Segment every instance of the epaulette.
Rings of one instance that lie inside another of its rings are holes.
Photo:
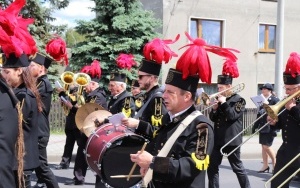
[[[125,99],[124,105],[122,109],[122,111],[125,115],[126,117],[130,117],[132,112],[131,111],[130,105],[132,98],[131,96],[127,97]]]
[[[208,125],[205,123],[201,123],[196,126],[198,134],[197,144],[196,149],[196,151],[191,154],[191,156],[193,160],[196,164],[196,168],[200,170],[207,170],[209,163],[209,156],[207,153],[207,149],[208,133]]]
[[[162,109],[163,99],[160,97],[156,97],[155,100],[155,106],[154,113],[151,117],[151,124],[157,127],[162,125],[162,117],[163,117],[162,113]]]

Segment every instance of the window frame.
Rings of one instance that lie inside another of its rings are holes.
[[[263,23],[259,23],[258,30],[258,51],[261,52],[268,52],[275,53],[276,51],[276,41],[277,43],[276,39],[277,25],[275,24]],[[273,26],[275,27],[274,42],[275,40],[274,49],[270,48],[269,47],[268,43],[269,39],[269,26]],[[261,26],[265,26],[264,33],[264,48],[260,48],[260,28]]]
[[[225,33],[225,20],[221,19],[208,18],[198,17],[190,17],[189,20],[189,34],[191,34],[191,25],[192,21],[196,21],[197,27],[197,35],[198,37],[202,35],[202,30],[203,26],[198,22],[205,21],[213,21],[220,22],[220,47],[224,47],[225,45],[224,39]],[[212,44],[207,43],[210,45]],[[204,38],[203,38],[204,40],[206,39]]]

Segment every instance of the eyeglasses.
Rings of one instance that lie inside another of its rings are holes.
[[[289,88],[283,87],[283,89],[285,89],[287,91],[292,91],[297,88],[299,87],[297,86],[293,88]]]
[[[138,77],[140,80],[145,76],[152,76],[148,74],[144,75],[138,75]]]

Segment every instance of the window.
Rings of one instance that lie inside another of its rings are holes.
[[[276,42],[275,38],[276,36],[276,26],[274,25],[260,24],[259,27],[259,51],[264,52],[275,52],[275,48]]]
[[[194,38],[201,38],[205,40],[209,45],[213,45],[222,47],[222,32],[223,34],[222,28],[223,22],[218,20],[198,19],[191,19],[190,28],[190,35]]]

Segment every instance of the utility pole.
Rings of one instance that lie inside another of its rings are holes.
[[[282,99],[283,97],[283,56],[284,32],[284,1],[286,0],[278,0],[277,5],[277,18],[276,37],[276,47],[275,66],[275,91],[277,95],[278,98]]]

